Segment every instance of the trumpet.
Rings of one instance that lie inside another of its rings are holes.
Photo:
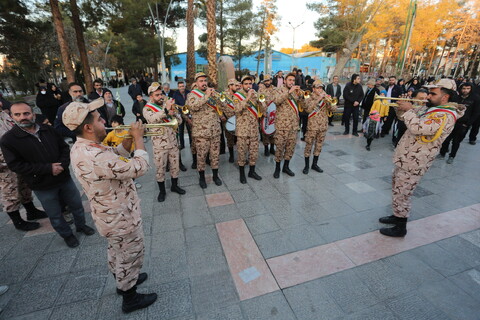
[[[298,94],[299,95],[305,99],[309,99],[311,94],[311,91],[307,90],[297,89],[299,90],[295,90]]]
[[[143,126],[147,129],[161,129],[163,130],[155,131],[146,131],[144,134],[145,137],[150,136],[156,136],[163,135],[164,133],[164,128],[172,128],[173,130],[177,130],[179,124],[176,118],[175,118],[169,122],[164,123],[146,124]],[[114,127],[104,128],[107,130],[128,130],[131,128],[130,125],[120,125],[116,127]],[[129,134],[119,134],[118,135],[116,131],[114,131],[114,135],[119,138],[124,138],[128,139],[133,137]]]
[[[261,94],[259,95],[261,96],[257,96],[256,92],[253,92],[252,96],[251,97],[248,101],[257,111],[258,118],[261,118],[262,116],[263,115],[258,106],[254,101],[258,100],[259,101],[263,103],[265,100],[265,95]],[[253,90],[252,88],[251,90]]]
[[[414,103],[416,103],[414,102],[422,104],[429,101],[425,100],[416,99],[406,98],[398,98],[384,97],[377,94],[375,94],[374,99],[374,101],[381,100],[387,100],[404,101],[408,101]],[[398,107],[398,104],[393,102],[387,102],[383,104],[390,106],[391,107]]]
[[[324,101],[325,100],[333,106],[336,106],[338,103],[338,98],[329,96],[330,95],[328,95],[324,97]]]
[[[226,100],[226,96],[224,92],[219,92],[215,90],[214,90],[212,94],[212,96],[213,98],[221,103],[222,103]],[[215,107],[216,111],[220,117],[223,116],[223,112],[220,108],[218,104],[215,104]]]

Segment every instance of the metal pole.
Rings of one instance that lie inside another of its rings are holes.
[[[104,64],[104,69],[106,80],[108,81],[107,69],[106,68],[107,56],[110,46],[113,36],[113,34],[110,38],[109,42],[108,43],[105,51]]]
[[[300,27],[306,21],[304,21],[302,22],[296,26],[293,26],[291,22],[288,22],[288,24],[292,27],[293,31],[293,39],[291,61],[291,71],[293,68],[294,63],[295,45],[295,32],[296,28]]]

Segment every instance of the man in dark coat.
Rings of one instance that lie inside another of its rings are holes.
[[[360,103],[364,97],[364,93],[361,84],[360,85],[361,79],[358,74],[353,74],[349,83],[347,83],[343,91],[343,96],[345,101],[344,108],[344,114],[345,128],[344,135],[348,135],[350,127],[350,119],[353,114],[353,126],[352,133],[354,136],[358,136],[358,127],[359,109]]]
[[[397,81],[395,76],[391,76],[389,77],[388,86],[386,87],[387,95],[385,96],[392,98],[397,98],[401,95],[403,90],[402,90],[400,86],[396,84]],[[389,113],[386,120],[382,126],[381,137],[388,135],[393,123],[394,118],[395,120],[396,114],[395,109],[392,107],[389,108]]]

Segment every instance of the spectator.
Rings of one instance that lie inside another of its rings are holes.
[[[60,91],[56,92],[56,86],[52,84],[48,85],[48,89],[45,85],[40,87],[36,97],[36,106],[39,107],[43,115],[47,117],[50,123],[54,122],[58,109],[61,103],[61,98]]]
[[[70,101],[64,104],[58,108],[56,117],[54,121],[54,128],[61,136],[70,138],[74,141],[76,140],[76,136],[73,132],[63,125],[62,120],[62,115],[65,109],[72,101],[77,102],[89,102],[83,95],[84,93],[82,87],[77,83],[73,82],[68,85],[68,94]]]
[[[350,119],[353,113],[353,126],[352,133],[354,136],[358,136],[358,129],[359,107],[360,103],[364,97],[364,93],[361,84],[360,85],[361,79],[358,74],[353,74],[349,83],[347,83],[343,91],[343,96],[345,100],[344,109],[345,116],[344,119],[345,128],[344,135],[348,135],[350,126]]]
[[[67,203],[75,218],[75,224],[77,232],[81,232],[87,235],[92,235],[95,231],[85,224],[85,216],[80,194],[71,177],[69,171],[70,158],[68,146],[63,139],[51,126],[35,124],[35,116],[31,107],[24,103],[16,103],[11,106],[11,115],[16,124],[13,128],[4,135],[0,141],[0,145],[9,169],[21,176],[40,201],[50,220],[52,226],[55,230],[64,240],[69,247],[77,247],[79,242],[64,219],[62,213],[60,199]]]
[[[137,94],[136,98],[132,107],[132,112],[135,116],[136,117],[136,121],[140,120],[141,121],[146,124],[146,120],[143,116],[143,109],[147,102],[147,101],[143,99],[143,95],[141,94]]]
[[[332,83],[328,84],[326,88],[326,93],[332,97],[336,97],[339,102],[342,94],[341,89],[341,87],[339,83],[339,77],[337,76],[333,76]],[[334,126],[332,122],[333,120],[333,115],[329,117],[329,126]]]
[[[138,85],[136,78],[132,77],[131,80],[131,84],[128,89],[128,93],[134,102],[136,99],[136,97],[138,94],[142,94],[142,89],[140,85],[139,83]]]
[[[278,88],[281,87],[283,87],[284,83],[283,71],[278,71],[276,76],[274,77],[273,81],[273,85]]]
[[[364,123],[367,119],[370,113],[371,108],[374,102],[374,96],[380,94],[380,91],[375,87],[376,81],[373,79],[369,79],[367,82],[367,89],[364,97],[362,100],[361,107],[363,110],[363,118],[362,123]]]
[[[107,126],[110,126],[113,116],[118,115],[122,117],[122,120],[125,115],[125,109],[123,105],[122,105],[120,101],[114,100],[111,92],[105,92],[104,99],[104,105],[100,108],[98,110],[100,113],[102,117],[106,122]]]
[[[103,88],[103,82],[101,79],[97,79],[93,81],[94,90],[88,96],[88,100],[91,101],[92,101],[101,97],[104,97],[104,95],[106,92],[110,92],[111,94],[111,91],[105,88]]]

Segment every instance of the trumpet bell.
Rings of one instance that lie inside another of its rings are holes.
[[[309,99],[310,97],[311,92],[308,90],[307,90],[303,92],[304,98],[305,99]]]
[[[264,94],[260,94],[258,100],[263,103],[263,101],[264,103],[266,99]]]
[[[183,114],[189,114],[190,112],[187,105],[184,105],[181,109]]]

